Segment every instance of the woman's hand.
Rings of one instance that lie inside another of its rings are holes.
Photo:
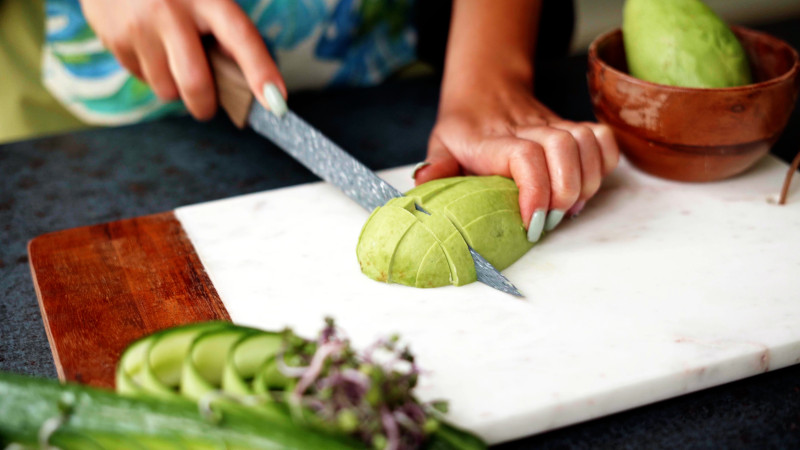
[[[243,71],[251,90],[262,104],[267,105],[264,90],[268,83],[275,84],[283,97],[287,96],[284,82],[259,33],[244,11],[232,0],[81,0],[83,11],[90,25],[103,43],[132,74],[148,83],[158,97],[165,100],[182,99],[190,113],[198,119],[210,119],[217,109],[217,98],[211,70],[200,37],[209,34],[214,36],[225,52],[229,53]]]
[[[528,230],[528,238],[533,242],[538,240],[543,230],[549,231],[557,226],[565,214],[576,214],[599,189],[603,177],[616,167],[619,157],[619,152],[612,133],[608,126],[587,122],[577,123],[563,120],[535,99],[531,87],[527,82],[502,79],[473,80],[456,95],[444,95],[437,122],[429,140],[427,163],[414,174],[417,184],[437,178],[455,176],[460,174],[499,175],[513,178],[520,190],[519,203],[524,224]]]
[[[437,122],[429,140],[427,165],[414,172],[417,184],[436,178],[458,175],[462,173],[485,175],[495,174],[513,178],[519,188],[520,211],[531,242],[539,241],[542,231],[554,229],[566,213],[575,214],[598,190],[603,176],[612,171],[618,162],[619,152],[609,127],[592,123],[575,123],[561,119],[533,97],[534,68],[533,63],[542,0],[506,0],[502,2],[455,0]]]

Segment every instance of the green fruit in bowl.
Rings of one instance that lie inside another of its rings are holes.
[[[500,176],[446,178],[429,182],[410,190],[404,197],[391,200],[385,205],[375,209],[363,227],[357,247],[357,256],[363,273],[378,281],[418,287],[438,287],[452,284],[458,286],[476,281],[475,267],[467,245],[472,247],[499,270],[506,268],[527,252],[533,246],[527,240],[518,205],[518,189],[512,180]],[[415,203],[423,208],[429,214],[416,210]]]
[[[629,72],[634,77],[655,83],[677,86],[699,88],[720,88],[738,86],[752,83],[747,55],[733,32],[709,7],[699,0],[627,0],[623,12],[623,37]]]

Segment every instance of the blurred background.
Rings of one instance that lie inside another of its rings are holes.
[[[800,18],[800,0],[704,0],[704,2],[726,21],[730,24],[755,25],[778,21],[794,17]],[[592,40],[601,33],[621,25],[624,0],[576,0],[576,30],[573,41],[573,53],[585,52]]]

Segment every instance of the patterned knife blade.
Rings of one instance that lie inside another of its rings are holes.
[[[370,212],[375,208],[383,205],[390,199],[404,195],[378,176],[376,174],[291,111],[279,118],[265,109],[260,103],[254,101],[251,106],[248,121],[251,127],[257,132],[270,140],[322,179],[338,187],[348,196]],[[503,292],[522,297],[521,293],[495,268],[484,258],[470,247],[470,251],[474,261],[478,281]]]

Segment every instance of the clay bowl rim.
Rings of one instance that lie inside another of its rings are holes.
[[[720,88],[704,88],[675,86],[651,82],[637,78],[612,66],[599,56],[597,47],[611,36],[617,33],[622,34],[622,29],[618,27],[603,33],[593,40],[589,47],[588,56],[590,61],[595,60],[605,70],[611,71],[632,84],[640,85],[646,87],[676,92],[691,93],[714,92],[731,92],[760,89],[785,82],[797,76],[800,71],[800,53],[784,40],[767,33],[739,26],[733,25],[729,27],[735,32],[759,35],[788,49],[793,57],[794,63],[786,72],[778,76],[762,81],[745,85]],[[594,65],[589,63],[589,70],[594,71]]]

